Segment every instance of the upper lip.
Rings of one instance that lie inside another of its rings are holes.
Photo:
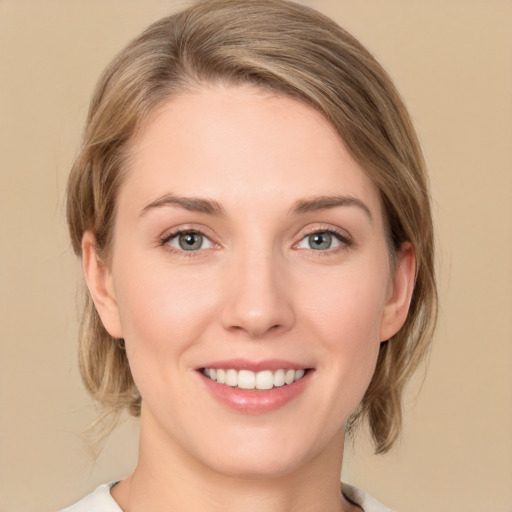
[[[198,371],[204,368],[213,369],[224,369],[247,370],[255,372],[266,370],[270,370],[274,371],[280,369],[306,369],[311,368],[310,366],[288,360],[276,359],[269,359],[257,361],[253,361],[241,358],[236,358],[238,359],[219,360],[208,362],[196,368]]]

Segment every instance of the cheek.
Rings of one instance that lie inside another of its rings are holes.
[[[339,272],[323,280],[323,286],[313,283],[305,284],[301,287],[309,292],[302,294],[303,308],[327,341],[335,346],[346,345],[358,346],[372,344],[378,344],[380,327],[386,299],[388,281],[379,272],[369,272],[367,267],[365,272]]]
[[[130,267],[130,272],[118,281],[123,285],[118,291],[118,302],[128,360],[134,381],[146,404],[152,411],[157,411],[166,403],[165,414],[172,418],[177,414],[182,415],[187,409],[192,418],[196,413],[193,409],[187,387],[183,385],[184,371],[189,372],[191,348],[197,344],[208,323],[214,318],[214,300],[212,286],[205,290],[204,282],[195,272],[174,272],[161,267],[157,273],[154,266],[151,268],[133,263]]]
[[[189,346],[194,344],[203,332],[205,323],[208,323],[215,314],[215,304],[214,287],[204,284],[213,282],[204,273],[177,271],[169,266],[162,266],[148,258],[133,258],[118,262],[117,268],[118,275],[116,291],[123,333],[130,361],[140,367],[157,366],[161,363],[180,365],[180,356]],[[132,369],[135,375],[136,369],[132,365]]]
[[[350,389],[353,394],[354,408],[362,397],[373,375],[380,347],[380,326],[386,300],[387,288],[387,279],[383,279],[386,273],[355,273],[333,276],[328,285],[323,291],[314,288],[303,300],[309,304],[306,309],[309,329],[317,334],[322,343],[317,347],[318,351],[329,354],[329,359],[322,358],[323,363],[329,370],[329,374],[338,376],[335,385],[345,390]]]

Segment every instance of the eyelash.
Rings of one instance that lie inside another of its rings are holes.
[[[191,234],[199,235],[210,241],[214,246],[219,245],[211,240],[211,237],[207,236],[204,232],[198,229],[188,228],[180,228],[167,233],[162,237],[160,239],[160,246],[173,253],[185,256],[190,258],[200,256],[205,250],[189,250],[191,251],[177,249],[170,246],[170,242],[174,239],[182,235]]]
[[[307,250],[316,257],[324,257],[344,251],[354,246],[355,244],[353,240],[346,232],[330,227],[314,227],[304,233],[299,241],[292,246],[295,248],[305,239],[312,235],[326,233],[333,236],[340,244],[339,247],[331,248],[324,250],[317,250],[310,248]]]
[[[293,244],[293,249],[299,249],[297,246],[305,239],[312,235],[326,233],[333,236],[340,244],[340,246],[323,250],[317,250],[310,248],[306,250],[319,257],[326,256],[346,250],[354,245],[354,241],[346,233],[331,227],[315,227],[305,232],[297,243]],[[180,228],[165,234],[165,236],[161,237],[159,245],[165,247],[166,250],[188,257],[198,257],[205,249],[187,251],[174,248],[169,245],[169,242],[182,235],[189,234],[193,234],[200,235],[208,240],[214,245],[218,245],[202,231],[198,229],[186,228]]]

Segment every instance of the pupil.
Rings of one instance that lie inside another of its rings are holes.
[[[202,236],[198,234],[194,233],[187,233],[180,236],[179,240],[179,244],[182,249],[188,251],[198,249],[202,246]]]
[[[329,249],[331,245],[332,237],[329,233],[314,233],[316,234],[310,235],[309,240],[311,248],[316,250],[325,249]]]

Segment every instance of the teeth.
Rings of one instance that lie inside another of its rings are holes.
[[[267,390],[272,389],[273,385],[273,373],[269,370],[264,371],[256,373],[256,389],[263,390]]]
[[[242,389],[253,390],[256,386],[256,380],[254,372],[249,371],[245,370],[240,370],[238,373],[238,387]]]
[[[226,372],[225,384],[231,387],[236,387],[238,383],[237,372],[236,370],[232,369],[228,369]]]
[[[258,372],[253,372],[248,370],[222,369],[205,368],[202,372],[206,376],[219,383],[245,390],[268,390],[273,388],[291,384],[301,379],[305,374],[305,370],[301,369],[296,370],[290,369],[279,369],[273,372],[270,370],[266,370]]]
[[[282,387],[285,383],[285,371],[281,369],[279,369],[274,373],[273,378],[273,385],[277,387]]]

